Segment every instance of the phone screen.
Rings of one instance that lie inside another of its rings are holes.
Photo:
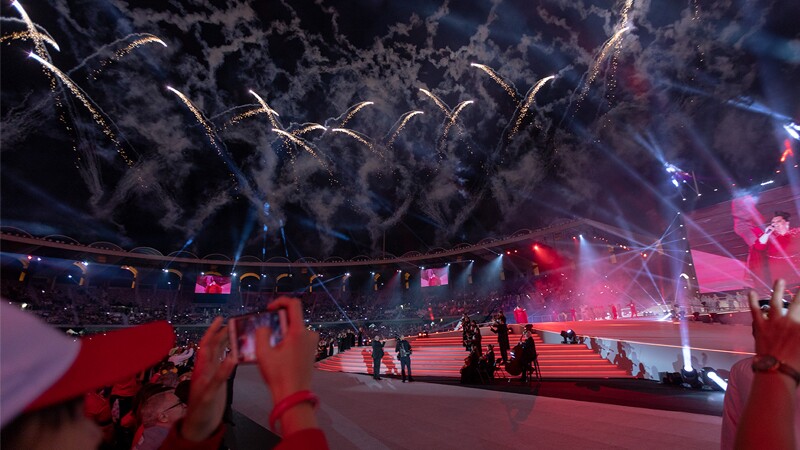
[[[283,333],[286,327],[286,312],[283,308],[275,311],[262,311],[230,318],[228,322],[230,342],[231,348],[237,361],[241,363],[250,363],[256,361],[256,329],[263,327],[271,328],[270,345],[275,347],[283,338]]]

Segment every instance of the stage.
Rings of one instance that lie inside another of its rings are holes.
[[[534,328],[546,343],[562,342],[560,331],[571,329],[581,338],[582,344],[595,351],[618,367],[627,370],[632,376],[659,381],[664,372],[679,372],[684,365],[682,348],[684,344],[691,350],[691,366],[697,369],[712,367],[725,379],[730,368],[736,361],[754,355],[754,344],[751,325],[710,323],[687,321],[676,322],[647,319],[619,319],[613,320],[566,322],[554,322],[534,324]]]
[[[429,378],[408,384],[391,377],[377,382],[368,375],[315,370],[313,388],[322,400],[318,417],[333,449],[394,449],[565,448],[584,449],[607,448],[668,448],[705,449],[718,447],[720,439],[722,392],[693,390],[663,385],[647,379],[607,380],[584,380],[553,379],[527,385],[516,381],[496,380],[491,385],[475,388],[459,385],[452,380]],[[633,361],[639,361],[641,355],[653,358],[641,364],[653,369],[662,364],[670,364],[681,355],[681,325],[647,320],[622,319],[615,321],[573,322],[534,324],[546,340],[556,338],[561,329],[572,328],[591,345],[606,345],[599,351],[609,353],[621,347]],[[692,349],[692,357],[702,361],[744,358],[751,352],[753,345],[749,326],[694,323],[685,323]],[[242,366],[237,373],[233,407],[247,422],[267,429],[267,418],[271,405],[268,392],[254,366]],[[248,437],[238,436],[236,448],[257,448]],[[667,357],[654,357],[660,348]],[[720,367],[716,370],[726,374],[728,367]]]

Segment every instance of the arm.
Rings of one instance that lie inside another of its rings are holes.
[[[256,332],[256,352],[259,369],[271,392],[274,405],[293,394],[310,389],[315,350],[319,339],[318,334],[306,329],[303,320],[300,300],[281,297],[269,306],[270,311],[285,308],[287,313],[287,329],[284,333],[284,340],[273,347],[269,345],[270,329],[260,327]],[[286,440],[280,445],[292,448],[289,444],[308,436],[317,436],[325,446],[316,445],[315,448],[328,448],[323,436],[319,429],[313,404],[306,402],[296,404],[284,412],[280,417],[281,430]]]
[[[166,449],[216,449],[224,436],[224,429],[222,422],[226,400],[226,383],[236,364],[231,357],[223,357],[228,341],[227,330],[222,325],[222,318],[217,316],[201,340],[193,373],[186,416],[173,427],[161,448]]]
[[[736,449],[784,448],[793,448],[795,444],[794,427],[796,398],[798,394],[798,384],[791,376],[778,372],[757,372],[754,377],[751,393],[742,416],[736,439]],[[763,317],[759,307],[757,295],[752,291],[749,296],[752,315],[757,355],[770,355],[797,371],[800,366],[800,292],[796,294],[786,316],[782,315],[782,300],[781,295],[785,288],[785,282],[779,279],[775,284],[767,319]]]

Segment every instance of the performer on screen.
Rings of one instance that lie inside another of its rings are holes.
[[[767,265],[767,257],[763,247],[759,248],[756,246],[759,238],[763,233],[761,229],[764,219],[756,207],[757,200],[751,195],[744,195],[734,199],[731,204],[733,221],[733,230],[746,244],[749,248],[747,259],[747,269],[745,277],[746,284],[761,294],[768,293],[771,285]]]
[[[769,224],[753,246],[758,250],[766,250],[768,271],[771,279],[785,279],[787,287],[800,284],[800,228],[790,228],[789,222],[790,214],[784,211],[776,211]]]

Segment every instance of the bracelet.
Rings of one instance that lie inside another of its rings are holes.
[[[275,405],[269,416],[269,425],[272,430],[276,430],[276,423],[284,413],[293,407],[301,403],[307,402],[311,403],[312,407],[316,407],[319,403],[319,399],[315,394],[308,390],[302,390],[294,393],[286,397]]]

